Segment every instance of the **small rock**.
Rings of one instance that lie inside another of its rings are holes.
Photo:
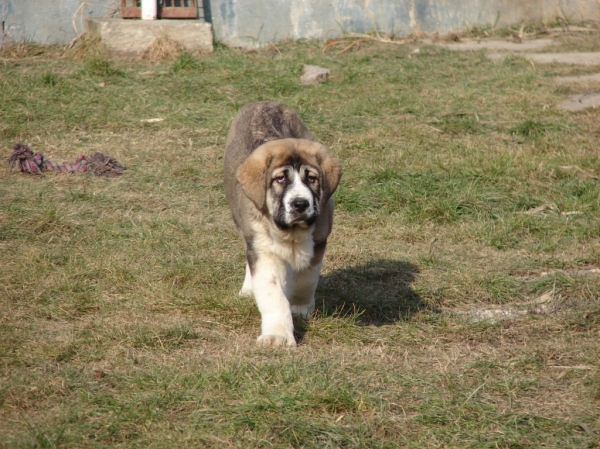
[[[526,211],[521,212],[522,214],[529,215],[545,214],[549,212],[557,212],[558,208],[554,205],[549,203],[546,203],[539,206],[533,208]]]
[[[325,82],[328,78],[330,71],[327,69],[317,66],[304,64],[304,72],[301,78],[301,83],[304,85],[312,85]]]
[[[519,310],[508,307],[509,308],[492,308],[474,309],[463,315],[469,321],[473,323],[484,322],[488,322],[492,324],[506,320],[511,320],[528,314],[527,310]]]

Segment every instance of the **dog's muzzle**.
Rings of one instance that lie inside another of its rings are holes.
[[[305,212],[307,210],[310,205],[310,201],[305,198],[294,198],[291,202],[291,206],[297,213],[301,214]]]
[[[297,197],[290,200],[287,210],[287,222],[291,225],[296,225],[310,227],[316,220],[318,215],[315,207],[311,203],[309,199],[302,197]]]

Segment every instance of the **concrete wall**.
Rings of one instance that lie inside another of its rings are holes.
[[[501,26],[522,22],[552,21],[560,16],[575,22],[586,20],[600,20],[600,0],[211,0],[211,12],[215,37],[227,45],[246,47],[262,45],[287,39],[314,38],[324,39],[337,36],[346,32],[366,33],[374,31],[400,36],[415,32],[440,33],[496,23]]]
[[[66,44],[85,30],[85,17],[104,17],[116,12],[119,0],[0,0],[0,25],[3,25],[3,32],[0,38],[0,43],[4,40],[19,42],[33,42],[45,44]]]
[[[86,18],[119,17],[120,0],[0,0],[0,45],[4,40],[18,42],[32,42],[46,44],[67,44],[85,30]],[[209,0],[198,0],[199,18],[204,18],[204,11],[203,4]]]
[[[200,18],[204,13],[213,26],[215,37],[227,45],[247,47],[262,45],[287,39],[312,38],[324,39],[348,32],[367,33],[375,30],[399,36],[418,31],[428,33],[443,32],[496,23],[501,26],[522,22],[552,21],[557,17],[565,17],[571,21],[600,20],[600,0],[200,0]],[[0,40],[35,42],[46,44],[66,44],[82,32],[87,17],[111,17],[118,9],[120,0],[0,0],[0,23],[3,27]]]

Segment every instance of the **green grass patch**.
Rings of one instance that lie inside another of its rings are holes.
[[[68,161],[100,150],[125,164],[126,173],[116,180],[50,173],[38,177],[0,170],[0,448],[60,447],[371,448],[597,447],[600,441],[599,331],[600,198],[597,109],[571,115],[553,107],[566,93],[552,84],[551,77],[577,69],[531,64],[519,56],[496,63],[482,53],[456,53],[420,43],[397,45],[365,41],[343,53],[314,41],[287,43],[250,52],[218,46],[212,55],[202,57],[179,51],[170,62],[125,61],[112,58],[98,42],[86,36],[70,49],[21,45],[5,47],[0,55],[0,146],[7,157],[16,141],[56,160]],[[236,296],[244,277],[244,253],[224,197],[222,175],[223,147],[232,118],[242,105],[255,100],[280,100],[296,110],[316,137],[341,159],[345,174],[335,195],[336,217],[317,294],[317,311],[307,320],[296,320],[296,350],[266,350],[255,346],[261,319],[251,299]],[[598,32],[565,33],[556,38],[556,49],[592,51],[598,47]],[[329,82],[315,86],[301,86],[302,64],[316,64],[331,69]],[[462,37],[509,36],[521,30],[490,27],[465,32]],[[477,322],[459,317],[490,316]]]

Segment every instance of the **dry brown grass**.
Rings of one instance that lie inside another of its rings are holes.
[[[178,58],[184,50],[183,46],[180,42],[165,35],[157,38],[141,55],[141,59],[151,62],[159,62],[172,61]]]
[[[102,42],[99,35],[92,33],[83,33],[71,42],[64,50],[64,56],[74,61],[79,61],[95,59],[109,59],[109,52],[105,45]]]

